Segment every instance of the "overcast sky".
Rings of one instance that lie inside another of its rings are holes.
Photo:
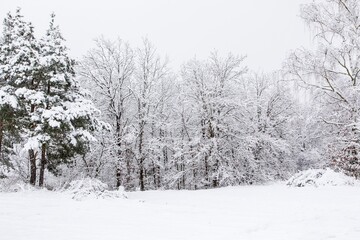
[[[93,44],[93,39],[101,35],[107,38],[114,38],[119,37],[130,42],[131,45],[135,46],[140,44],[142,37],[148,37],[156,46],[161,54],[169,57],[172,66],[176,68],[186,61],[193,57],[204,58],[208,56],[210,52],[216,49],[222,54],[229,52],[248,56],[246,63],[253,70],[271,71],[281,67],[282,62],[290,50],[302,46],[310,46],[311,38],[307,27],[299,17],[299,5],[311,0],[150,0],[39,0],[1,0],[0,16],[2,20],[9,11],[14,12],[17,7],[21,7],[23,15],[34,24],[36,33],[43,34],[48,25],[50,12],[56,12],[57,20],[73,56],[79,59]]]

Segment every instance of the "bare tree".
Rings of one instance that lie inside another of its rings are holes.
[[[106,115],[106,120],[113,126],[113,138],[115,145],[115,152],[117,160],[115,166],[116,186],[125,185],[129,184],[129,179],[131,160],[126,153],[127,147],[123,138],[127,133],[132,116],[130,109],[132,91],[130,91],[130,86],[134,71],[134,53],[128,44],[119,39],[115,41],[108,40],[100,38],[95,41],[96,47],[88,52],[85,56],[81,64],[80,73],[94,88],[92,89],[95,93],[97,104]]]
[[[285,65],[288,72],[300,85],[313,90],[322,106],[323,111],[321,117],[322,121],[328,125],[329,139],[329,145],[333,148],[337,148],[337,154],[332,153],[330,157],[336,162],[341,161],[340,165],[345,162],[347,166],[342,166],[354,175],[359,176],[359,172],[358,156],[360,148],[359,141],[359,107],[360,100],[358,92],[359,87],[359,83],[358,79],[360,71],[360,5],[358,0],[330,0],[324,3],[312,3],[303,6],[301,16],[310,26],[315,32],[315,37],[317,49],[314,51],[303,49],[299,49],[292,53]]]
[[[136,73],[131,87],[137,110],[135,117],[136,121],[137,141],[137,152],[136,156],[138,164],[140,190],[145,191],[145,165],[147,162],[149,155],[149,146],[148,144],[149,136],[154,119],[154,112],[158,111],[160,106],[159,103],[164,101],[164,93],[161,88],[163,82],[169,78],[169,72],[167,66],[167,61],[162,61],[158,55],[156,49],[148,39],[143,39],[143,46],[137,50],[136,67]]]
[[[182,72],[183,83],[188,86],[185,93],[187,99],[191,100],[195,108],[197,129],[190,134],[195,134],[194,138],[198,143],[193,142],[192,167],[192,181],[197,183],[193,188],[204,187],[215,187],[225,185],[231,175],[226,172],[229,170],[231,154],[224,154],[232,144],[228,144],[235,139],[231,135],[236,133],[233,127],[237,128],[234,123],[238,109],[238,105],[236,89],[239,89],[236,85],[241,79],[242,75],[246,72],[246,68],[242,67],[243,57],[237,57],[231,54],[223,59],[214,52],[208,61],[204,62],[193,60],[184,65]]]

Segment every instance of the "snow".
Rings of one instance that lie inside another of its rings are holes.
[[[40,148],[42,140],[48,140],[48,136],[39,134],[40,135],[32,136],[34,137],[29,137],[24,144],[23,148],[21,152],[21,153],[25,153],[29,150],[32,149],[36,149]]]
[[[67,117],[65,112],[63,108],[59,106],[55,106],[50,109],[44,109],[42,113],[43,122],[44,121],[48,120],[47,121],[52,128],[60,128],[61,122],[66,120]]]
[[[41,92],[40,92],[22,87],[24,88],[19,88],[15,91],[15,95],[19,97],[22,97],[26,99],[32,103],[33,104],[40,104],[44,102],[45,100],[44,94]]]
[[[128,199],[89,199],[85,201],[75,201],[67,194],[60,192],[51,192],[43,190],[12,193],[0,193],[0,235],[2,240],[39,240],[82,239],[86,240],[99,239],[140,239],[155,240],[228,239],[305,240],[317,240],[330,239],[353,240],[360,239],[360,187],[346,186],[311,188],[294,188],[283,185],[269,185],[267,186],[253,186],[231,187],[211,190],[189,191],[153,191],[128,193]]]
[[[11,89],[11,87],[9,86],[5,86],[0,89],[0,106],[3,105],[7,104],[13,108],[16,109],[18,107],[18,103],[16,97],[8,93]]]
[[[67,184],[63,187],[63,191],[72,195],[72,199],[81,201],[86,199],[103,198],[103,199],[110,198],[128,198],[122,187],[116,191],[109,191],[109,188],[107,184],[100,181],[100,180],[88,178],[81,179],[75,180]]]
[[[360,181],[358,181],[354,178],[348,176],[343,173],[339,172],[335,172],[334,170],[328,168],[326,169],[311,169],[304,171],[300,172],[296,174],[288,180],[287,185],[292,186],[298,187],[313,186],[317,187],[322,186],[333,186],[352,185],[356,185],[360,186]]]

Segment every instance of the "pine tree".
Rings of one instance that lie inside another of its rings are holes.
[[[43,99],[42,104],[35,110],[36,127],[32,132],[30,143],[35,142],[38,149],[41,153],[40,168],[39,185],[42,186],[44,182],[44,172],[46,167],[54,173],[57,173],[57,165],[64,163],[66,164],[71,162],[71,158],[78,154],[84,154],[88,149],[90,140],[95,140],[91,133],[95,128],[99,127],[101,123],[94,117],[98,112],[91,101],[86,99],[76,81],[74,67],[75,61],[68,56],[67,48],[64,44],[64,39],[61,34],[59,27],[55,25],[55,15],[52,14],[49,28],[45,37],[41,39],[40,63],[41,65],[41,81],[38,90]]]
[[[37,96],[35,90],[39,84],[38,72],[39,68],[39,46],[34,36],[33,28],[31,23],[25,21],[18,8],[15,15],[8,14],[4,21],[3,41],[1,45],[0,54],[0,72],[1,88],[4,101],[1,105],[1,141],[4,141],[4,134],[16,136],[20,135],[21,126],[27,125],[26,128],[32,128],[34,127],[30,120],[30,115],[26,116],[25,112],[32,112],[35,107],[35,102],[38,101],[39,96]],[[29,149],[30,167],[30,183],[35,185],[36,173],[36,161],[34,149]]]
[[[0,151],[3,144],[7,142],[7,136],[21,136],[23,140],[24,150],[28,152],[30,163],[30,183],[35,185],[37,177],[37,160],[40,156],[39,183],[41,187],[44,183],[44,173],[46,167],[56,173],[57,165],[71,162],[71,158],[77,154],[82,154],[86,152],[91,140],[95,140],[90,133],[102,124],[94,117],[98,112],[91,101],[86,99],[84,93],[77,84],[74,71],[75,61],[68,56],[67,49],[59,29],[54,23],[54,15],[51,16],[50,26],[45,36],[40,41],[35,38],[32,24],[24,21],[19,8],[14,17],[9,13],[4,22],[4,30],[0,58],[0,121]]]
[[[18,110],[18,102],[16,97],[14,94],[14,90],[11,86],[7,85],[5,78],[6,77],[4,69],[6,66],[6,39],[3,35],[0,39],[0,168],[3,164],[7,167],[11,166],[8,156],[9,152],[11,149],[12,136],[18,136],[16,125],[14,122],[15,118],[14,117],[15,112]],[[6,20],[3,24],[8,27]],[[3,31],[5,32],[7,28],[5,26]]]

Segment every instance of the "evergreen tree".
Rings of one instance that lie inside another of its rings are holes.
[[[37,160],[40,156],[39,183],[41,187],[44,182],[45,167],[56,173],[57,165],[64,163],[69,163],[74,155],[85,153],[88,148],[90,140],[95,140],[90,133],[101,124],[94,116],[99,112],[90,100],[85,99],[85,95],[76,82],[74,69],[75,61],[68,56],[67,49],[59,29],[54,23],[54,15],[51,16],[50,26],[45,36],[39,41],[35,38],[32,25],[24,21],[19,9],[14,17],[9,13],[4,22],[4,32],[1,46],[0,69],[0,150],[2,150],[2,145],[9,142],[8,136],[12,136],[11,142],[15,142],[13,138],[22,136],[23,140],[24,150],[28,152],[30,163],[30,183],[35,185],[37,177]],[[10,144],[6,149],[11,148]],[[16,142],[20,142],[18,138]]]
[[[33,28],[31,23],[25,21],[18,8],[15,15],[8,14],[4,21],[3,39],[0,50],[0,78],[2,95],[1,110],[1,143],[6,143],[7,138],[3,138],[7,135],[18,137],[20,134],[21,127],[26,125],[29,130],[35,126],[31,123],[30,115],[24,114],[27,112],[32,112],[38,99],[35,90],[39,84],[39,46],[34,36]],[[30,168],[30,183],[35,185],[36,173],[36,165],[35,152],[29,148]],[[8,143],[7,148],[12,147]]]
[[[42,186],[44,182],[44,173],[46,165],[50,171],[56,174],[58,165],[64,163],[70,163],[73,156],[77,154],[84,154],[88,149],[90,140],[95,140],[91,133],[101,123],[94,116],[98,111],[90,100],[86,99],[84,94],[76,82],[74,69],[75,61],[68,56],[67,48],[64,44],[64,40],[58,27],[54,22],[55,15],[52,14],[49,28],[45,37],[41,39],[40,63],[41,65],[41,82],[38,89],[39,94],[42,98],[41,104],[39,104],[32,117],[36,122],[36,126],[31,132],[31,136],[27,143],[29,147],[35,146],[41,154],[40,167],[39,185]]]

